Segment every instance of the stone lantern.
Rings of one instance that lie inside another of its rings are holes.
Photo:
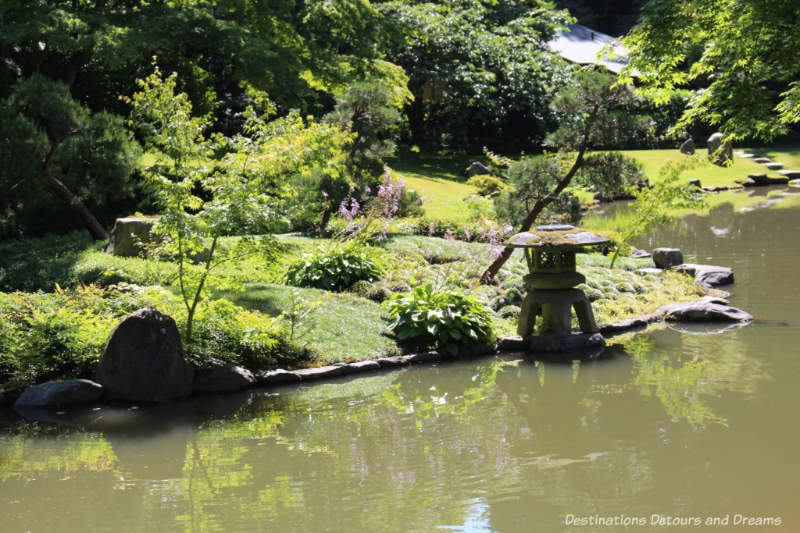
[[[585,281],[585,276],[576,271],[576,253],[580,247],[607,244],[609,240],[585,230],[568,225],[549,225],[535,227],[533,232],[525,232],[514,235],[505,244],[510,247],[523,249],[530,273],[524,277],[526,294],[521,307],[518,332],[532,351],[561,352],[577,351],[604,346],[605,342],[595,321],[589,300],[583,291],[573,287]],[[581,334],[571,334],[571,309],[574,309],[581,330]],[[533,335],[536,318],[539,314],[543,317],[539,334]]]

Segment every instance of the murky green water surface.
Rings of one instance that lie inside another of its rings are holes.
[[[663,329],[607,351],[601,361],[568,365],[539,364],[518,356],[413,368],[313,386],[256,391],[157,407],[84,409],[48,415],[60,424],[21,422],[7,415],[0,437],[0,530],[6,532],[43,531],[664,531],[652,521],[716,517],[730,522],[714,530],[800,531],[798,498],[800,419],[797,413],[800,354],[800,208],[768,208],[741,214],[723,206],[707,217],[688,217],[639,244],[680,246],[689,260],[732,266],[735,270],[732,302],[765,321],[721,334],[708,334],[707,328]],[[646,521],[637,527],[578,525],[598,518]],[[738,516],[780,518],[781,526],[734,525]]]

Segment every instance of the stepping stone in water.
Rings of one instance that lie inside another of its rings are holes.
[[[782,163],[776,162],[772,162],[770,163],[766,163],[765,166],[770,170],[777,170],[782,169],[784,165]]]
[[[800,170],[795,170],[786,169],[782,170],[778,170],[778,174],[779,174],[786,177],[790,179],[796,179],[800,178]]]
[[[789,178],[784,176],[776,177],[767,177],[765,173],[753,174],[744,179],[736,179],[735,182],[747,187],[774,185],[782,185],[788,183]]]
[[[760,157],[752,159],[754,162],[759,163],[765,164],[771,162],[771,159],[770,159],[766,157]]]

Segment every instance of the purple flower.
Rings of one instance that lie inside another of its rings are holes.
[[[351,197],[346,197],[340,204],[337,214],[345,220],[349,221],[353,220],[359,212],[360,206],[357,200]],[[348,199],[349,201],[349,209],[348,206]]]

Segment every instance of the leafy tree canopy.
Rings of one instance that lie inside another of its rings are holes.
[[[199,113],[216,110],[220,119],[236,113],[266,94],[283,109],[294,107],[310,111],[320,100],[320,91],[331,92],[371,73],[387,79],[397,78],[389,63],[377,64],[384,42],[391,34],[385,19],[364,0],[307,1],[209,0],[179,0],[156,2],[141,0],[6,0],[0,7],[0,96],[6,96],[18,79],[40,72],[68,83],[73,94],[94,109],[104,109],[125,113],[116,97],[135,91],[134,80],[146,75],[150,56],[157,55],[162,66],[176,72]]]
[[[485,2],[478,0],[445,0],[437,2],[390,1],[378,4],[378,9],[399,24],[404,38],[395,42],[390,58],[405,69],[410,79],[409,87],[416,99],[406,109],[414,143],[428,147],[471,148],[517,140],[523,146],[541,141],[553,121],[548,106],[556,89],[567,82],[569,70],[561,59],[546,48],[545,44],[568,18],[567,12],[557,11],[550,3],[537,0],[519,0],[499,2]]]
[[[704,122],[735,138],[755,137],[767,140],[787,131],[789,126],[800,121],[800,64],[797,60],[800,52],[800,4],[795,0],[650,0],[643,8],[640,22],[623,41],[632,58],[625,73],[630,78],[637,70],[642,92],[660,102],[665,102],[678,91],[688,86],[695,88],[675,131],[681,131],[696,122]]]

